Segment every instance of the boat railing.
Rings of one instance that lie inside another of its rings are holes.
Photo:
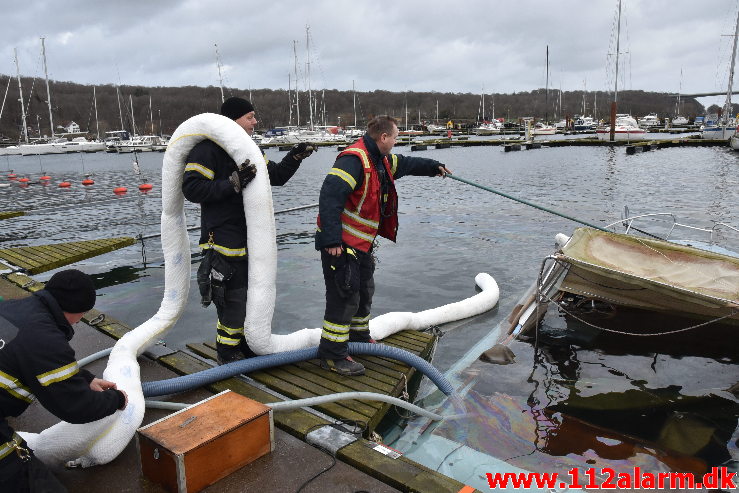
[[[641,214],[632,216],[628,216],[628,209],[626,206],[624,217],[620,220],[606,225],[604,229],[611,229],[620,224],[625,228],[625,234],[641,233],[654,238],[670,241],[673,234],[677,229],[687,230],[702,233],[708,236],[710,244],[716,244],[719,233],[722,228],[726,228],[738,234],[739,234],[739,228],[723,222],[714,221],[713,226],[709,228],[696,226],[679,222],[673,213],[666,212]],[[634,222],[639,219],[645,219],[647,218],[664,218],[670,220],[671,222],[667,229],[667,233],[663,235],[658,235],[645,231],[643,228],[634,226]]]

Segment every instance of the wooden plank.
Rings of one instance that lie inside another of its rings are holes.
[[[310,378],[323,378],[332,382],[331,388],[337,388],[346,389],[342,391],[378,392],[388,394],[393,390],[394,386],[373,379],[368,375],[348,377],[340,375],[337,373],[326,370],[320,367],[317,360],[304,361],[293,365],[302,371],[313,376]]]
[[[24,211],[3,211],[5,212],[0,212],[0,220],[14,218],[12,217],[17,217],[25,215],[27,213]]]
[[[41,264],[30,259],[29,259],[20,253],[11,248],[12,249],[4,249],[0,250],[0,257],[6,260],[10,263],[17,266],[28,270],[39,267]]]
[[[37,261],[44,265],[55,262],[58,262],[58,259],[51,257],[47,256],[44,251],[37,247],[30,246],[28,247],[19,247],[17,251],[22,254],[29,258]]]

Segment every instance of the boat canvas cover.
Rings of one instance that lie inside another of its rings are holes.
[[[571,265],[560,286],[561,291],[599,299],[616,304],[652,310],[659,310],[715,318],[727,316],[739,322],[739,258],[659,240],[601,231],[590,228],[578,228],[557,256],[561,260]]]

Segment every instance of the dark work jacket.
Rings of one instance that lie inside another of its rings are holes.
[[[319,249],[342,245],[342,232],[341,215],[350,194],[354,191],[364,187],[364,175],[362,161],[355,155],[346,155],[338,158],[324,180],[319,197],[319,213],[321,225],[315,236],[315,249]],[[389,161],[397,160],[397,166],[393,176],[394,180],[410,175],[421,176],[435,176],[439,174],[440,162],[431,159],[389,154]],[[386,171],[382,163],[382,157],[375,141],[366,133],[363,138],[371,160],[377,171],[381,182],[381,189],[385,188],[382,182],[387,183]],[[349,174],[354,180],[354,187],[345,179],[341,178],[341,172]],[[337,169],[342,171],[332,173],[332,171]]]
[[[236,164],[226,151],[212,141],[204,140],[193,147],[187,158],[182,187],[185,198],[190,201],[201,205],[201,234],[199,244],[201,248],[210,248],[208,241],[212,232],[214,248],[221,253],[231,258],[246,258],[246,247],[247,229],[241,193],[237,193],[228,179],[237,168]],[[266,162],[270,183],[279,186],[284,185],[296,172],[300,163],[287,154],[280,163]]]
[[[112,414],[125,402],[122,392],[112,389],[101,392],[94,391],[88,386],[94,377],[89,371],[78,368],[74,351],[69,344],[74,332],[55,299],[48,292],[41,290],[26,298],[0,302],[0,322],[7,327],[8,322],[18,329],[17,335],[0,350],[0,444],[11,439],[12,431],[5,418],[19,416],[30,404],[35,397],[45,409],[66,422],[77,424],[92,422]]]

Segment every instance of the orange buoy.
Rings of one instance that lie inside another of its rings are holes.
[[[17,179],[17,175],[13,173],[11,173],[7,175],[7,176],[9,180],[15,180]]]
[[[127,193],[127,188],[125,187],[118,187],[113,190],[114,194],[118,195],[122,195]]]
[[[58,187],[63,188],[69,188],[71,187],[71,183],[67,181],[64,181],[59,183]]]
[[[28,183],[30,181],[29,178],[25,177],[24,177],[17,180],[21,183]]]
[[[142,184],[138,187],[141,192],[147,192],[151,190],[152,190],[153,186],[152,184],[148,184],[144,183],[146,184]]]
[[[81,183],[86,186],[93,185],[94,183],[95,182],[91,179],[87,178],[83,180],[82,181]]]
[[[38,178],[42,181],[47,180],[51,180],[51,177],[47,175],[45,175]]]

